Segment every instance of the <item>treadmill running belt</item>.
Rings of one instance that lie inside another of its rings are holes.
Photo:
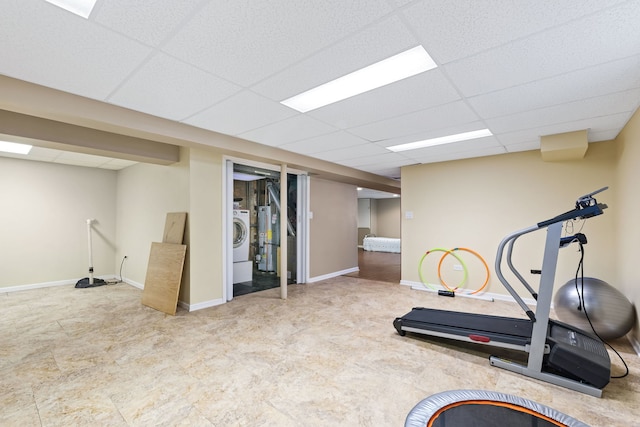
[[[492,340],[519,345],[524,345],[528,343],[532,335],[533,324],[530,320],[488,315],[459,312],[417,307],[404,316],[397,318],[394,324],[399,333],[406,328],[410,328],[410,332],[419,332],[419,330],[432,331],[462,336],[478,335]]]

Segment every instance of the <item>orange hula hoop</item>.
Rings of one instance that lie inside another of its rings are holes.
[[[476,256],[483,264],[486,270],[486,277],[484,282],[482,286],[476,290],[468,292],[471,295],[476,294],[480,292],[485,288],[488,283],[490,276],[490,271],[488,265],[485,260],[480,254],[475,251],[468,248],[457,247],[445,252],[439,261],[438,268],[438,276],[440,281],[445,288],[453,290],[454,292],[458,290],[458,287],[451,289],[442,278],[441,273],[441,268],[444,258],[453,252],[459,250],[468,252]]]

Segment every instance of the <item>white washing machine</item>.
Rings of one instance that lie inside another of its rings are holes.
[[[233,262],[242,262],[249,261],[250,238],[249,234],[250,228],[250,214],[249,210],[243,210],[233,209]]]
[[[250,251],[250,214],[249,210],[233,209],[233,284],[252,281],[253,267],[253,262],[249,259]]]

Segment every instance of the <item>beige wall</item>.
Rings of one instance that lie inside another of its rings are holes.
[[[138,164],[119,171],[117,177],[117,242],[116,263],[118,270],[124,256],[127,256],[123,269],[123,278],[138,285],[144,285],[150,249],[152,242],[161,242],[167,213],[172,212],[189,212],[189,167],[188,150],[183,149],[181,161],[171,166],[144,164]],[[180,298],[183,301],[186,286],[182,286]],[[188,214],[187,222],[192,221]]]
[[[387,199],[378,199],[376,212],[377,230],[376,234],[381,237],[397,238],[401,237],[401,202],[400,198],[391,198]]]
[[[180,162],[169,166],[138,164],[117,172],[99,169],[70,166],[0,157],[0,193],[7,202],[0,211],[1,234],[4,244],[0,246],[3,268],[0,277],[0,287],[47,284],[63,281],[75,281],[88,275],[88,257],[86,219],[96,218],[93,235],[93,262],[96,276],[119,277],[123,256],[127,256],[122,269],[122,278],[135,285],[144,286],[151,243],[161,241],[167,212],[189,212],[185,241],[188,245],[188,253],[179,300],[190,305],[214,301],[218,304],[223,295],[222,258],[222,156],[212,151],[182,148]]]
[[[88,253],[87,219],[96,219],[92,234],[94,275],[113,277],[116,234],[115,218],[116,190],[116,172],[107,170],[7,158],[0,157],[0,194],[2,198],[2,208],[0,212],[0,258],[1,262],[0,287],[8,287],[77,280],[87,276],[89,264]]]
[[[187,256],[179,300],[190,305],[211,302],[219,303],[223,295],[222,256],[222,156],[212,151],[182,148],[180,162],[170,166],[139,164],[120,171],[118,175],[118,246],[117,263],[121,262],[123,256],[127,255],[123,276],[128,280],[140,285],[144,284],[151,242],[161,241],[167,212],[188,212],[185,242],[187,246]]]
[[[356,186],[310,177],[310,210],[314,217],[310,220],[309,239],[309,254],[310,258],[309,273],[311,278],[323,276],[358,267],[357,251],[357,191]]]
[[[378,200],[376,199],[370,199],[370,227],[371,233],[378,235],[378,219],[377,214],[378,204]]]
[[[222,219],[223,215],[222,202],[222,170],[223,160],[221,155],[209,150],[190,149],[190,179],[189,183],[190,205],[190,242],[189,253],[190,269],[190,285],[189,296],[184,301],[192,305],[214,301],[218,304],[223,296],[224,281],[223,274],[223,253],[224,249]]]
[[[357,223],[358,228],[365,228],[370,229],[371,225],[371,199],[365,198],[358,198],[357,203],[358,212]]]
[[[615,226],[618,208],[615,203],[617,191],[615,184],[617,160],[615,142],[591,143],[584,159],[554,163],[542,162],[539,151],[533,151],[457,161],[406,167],[402,171],[402,281],[419,282],[418,263],[425,251],[438,247],[448,248],[467,247],[480,253],[489,263],[491,277],[488,292],[506,295],[506,291],[493,274],[496,249],[501,239],[509,233],[532,225],[573,208],[577,197],[607,185],[612,188],[598,196],[598,200],[611,205],[605,214],[588,220],[582,230],[590,241],[585,247],[585,275],[595,276],[613,284],[617,279]],[[529,270],[541,268],[545,231],[540,231],[520,238],[514,249],[514,264],[531,284],[537,284],[539,277],[529,274]],[[577,250],[573,247],[561,250],[555,283],[564,283],[574,276],[578,258]],[[485,273],[481,264],[462,252],[463,259],[475,264],[469,276],[469,287],[476,289],[484,282]],[[423,273],[427,281],[438,283],[437,265],[440,255],[432,253]],[[413,212],[413,219],[404,218],[407,211]],[[453,277],[453,265],[444,272]],[[582,226],[576,225],[575,233]],[[441,177],[456,177],[447,180]],[[517,290],[525,291],[518,285]]]
[[[616,248],[616,267],[615,286],[632,301],[636,308],[640,306],[640,275],[638,271],[638,260],[640,260],[640,247],[637,243],[640,239],[640,225],[637,220],[640,209],[640,197],[638,197],[638,185],[640,181],[640,170],[638,166],[640,161],[640,110],[638,110],[631,119],[616,139],[619,150],[617,154],[617,178],[615,182],[617,197],[615,201],[615,217],[617,226],[614,240]],[[636,325],[633,332],[636,343],[640,342],[640,323],[636,317]]]

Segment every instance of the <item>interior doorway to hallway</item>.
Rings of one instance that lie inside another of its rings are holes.
[[[347,274],[347,276],[398,284],[401,279],[401,253],[378,252],[366,251],[362,248],[358,248],[358,263],[359,271],[353,273]]]

